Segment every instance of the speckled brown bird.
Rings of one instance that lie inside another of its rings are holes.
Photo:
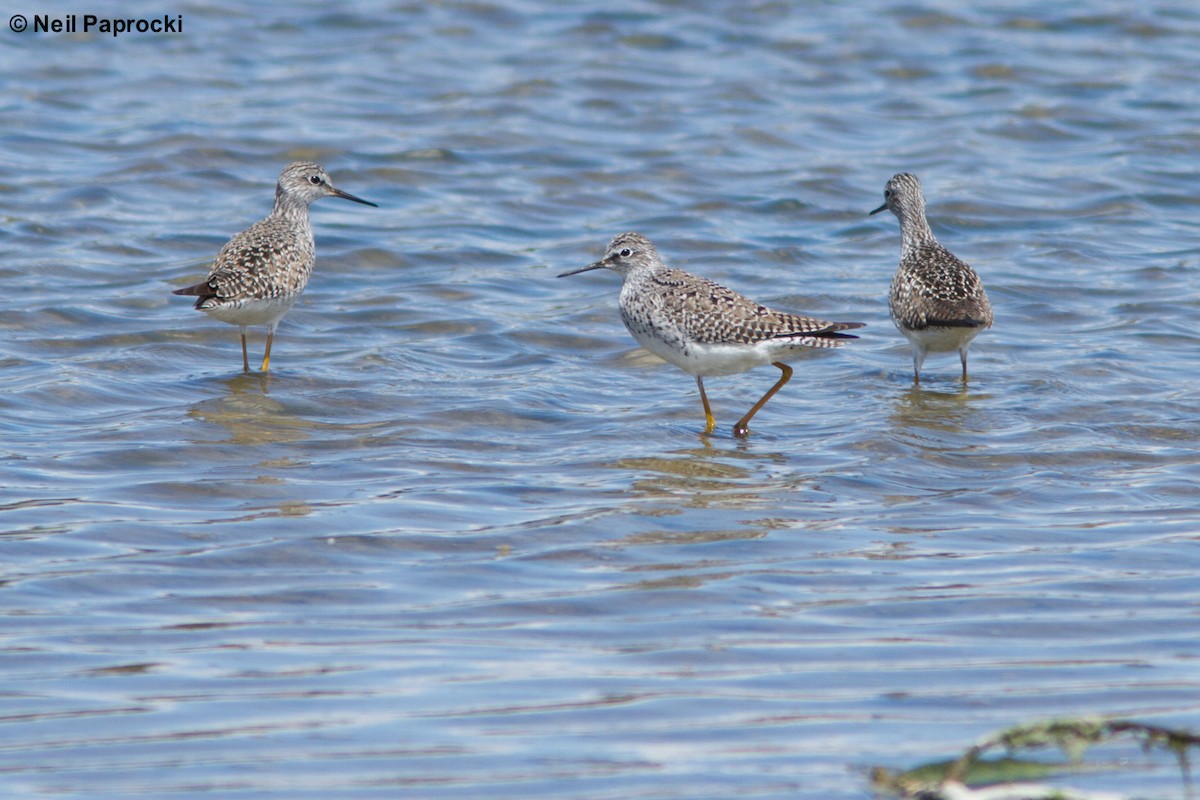
[[[781,370],[780,380],[734,425],[734,435],[746,435],[750,419],[788,382],[794,370],[782,361],[806,348],[840,347],[845,340],[858,338],[840,331],[864,327],[862,322],[828,322],[768,308],[706,278],[665,266],[653,244],[639,233],[624,233],[613,238],[602,260],[557,276],[562,277],[600,268],[609,268],[622,276],[623,284],[619,300],[621,318],[638,344],[695,377],[705,412],[707,434],[715,430],[715,422],[704,388],[702,377],[737,374],[761,365],[772,364]]]
[[[890,287],[889,304],[892,321],[911,343],[913,352],[914,381],[919,383],[921,367],[928,352],[959,351],[962,368],[962,380],[967,381],[968,348],[977,334],[993,325],[994,316],[980,277],[972,268],[941,245],[931,231],[926,218],[925,201],[919,180],[913,174],[901,173],[889,179],[884,192],[885,202],[869,214],[889,209],[896,215],[901,225],[902,249],[899,265]]]
[[[273,334],[279,322],[304,290],[310,278],[315,260],[315,247],[309,216],[309,205],[320,198],[332,196],[371,206],[376,205],[334,187],[324,168],[312,162],[295,162],[284,168],[277,183],[274,209],[270,215],[234,237],[220,250],[205,281],[173,292],[177,295],[197,296],[194,308],[240,328],[244,371],[249,371],[245,330],[251,325],[268,325],[262,371],[268,371]]]

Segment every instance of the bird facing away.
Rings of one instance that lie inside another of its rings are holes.
[[[177,295],[197,296],[194,308],[240,328],[244,371],[249,372],[245,329],[251,325],[268,325],[268,331],[261,371],[268,371],[273,334],[279,322],[304,290],[311,275],[315,259],[315,246],[309,218],[309,205],[320,198],[332,196],[371,206],[376,205],[334,187],[324,168],[312,162],[295,162],[284,168],[277,183],[274,208],[270,215],[232,238],[219,252],[205,281],[173,292]]]
[[[920,383],[920,370],[927,353],[958,351],[962,365],[962,380],[967,381],[967,357],[969,345],[979,332],[992,326],[995,319],[981,280],[975,271],[938,242],[927,223],[924,198],[918,177],[903,172],[889,179],[884,192],[885,202],[869,214],[889,209],[896,215],[901,225],[902,249],[898,269],[890,286],[889,305],[892,321],[911,343],[913,351],[914,382]]]
[[[706,278],[665,266],[653,244],[639,233],[623,233],[612,239],[602,260],[557,276],[564,277],[599,268],[609,268],[624,278],[619,301],[621,318],[634,339],[643,347],[695,377],[706,416],[706,435],[715,430],[715,421],[703,385],[703,377],[737,374],[761,365],[772,364],[781,370],[781,377],[733,427],[734,435],[745,436],[750,420],[790,379],[794,370],[783,361],[806,348],[838,347],[855,336],[839,332],[864,326],[858,322],[829,322],[770,309]]]

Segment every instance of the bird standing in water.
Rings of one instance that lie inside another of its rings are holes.
[[[893,322],[912,344],[915,383],[920,383],[920,370],[927,353],[959,351],[963,381],[967,381],[967,354],[970,343],[983,330],[991,327],[995,319],[980,277],[973,269],[939,243],[928,225],[920,182],[915,175],[900,173],[889,180],[884,191],[885,202],[869,214],[889,209],[896,215],[901,225],[902,249],[899,265],[890,287],[889,308]]]
[[[177,295],[197,297],[194,307],[224,322],[240,327],[244,371],[249,372],[246,338],[247,326],[268,325],[268,331],[261,371],[268,371],[273,336],[277,325],[307,286],[315,260],[315,247],[309,216],[309,205],[320,198],[332,196],[375,207],[376,205],[334,187],[324,168],[312,162],[295,162],[284,168],[277,183],[274,209],[270,215],[232,238],[219,252],[205,281],[173,292]]]
[[[651,241],[637,233],[624,233],[613,238],[602,260],[557,276],[562,277],[604,267],[621,274],[623,283],[619,299],[621,317],[628,330],[641,346],[696,377],[706,417],[706,434],[715,430],[715,421],[703,385],[703,377],[737,374],[768,363],[781,369],[781,377],[732,428],[736,436],[747,435],[750,419],[788,382],[794,371],[783,360],[808,348],[837,347],[856,337],[840,331],[864,327],[862,322],[829,322],[770,309],[706,278],[665,266]]]

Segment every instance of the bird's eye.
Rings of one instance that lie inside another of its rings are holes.
[[[323,181],[320,175],[313,175],[309,177],[309,182],[314,185],[322,185]]]
[[[884,193],[885,199],[890,199],[892,196],[893,192],[889,189],[885,189]]]
[[[632,253],[629,248],[623,248],[619,254],[622,257],[629,257]]]

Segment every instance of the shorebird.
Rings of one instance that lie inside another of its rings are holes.
[[[284,169],[277,182],[274,208],[270,215],[232,238],[219,252],[204,282],[176,290],[172,294],[198,297],[193,308],[240,328],[244,371],[249,372],[246,338],[247,326],[268,325],[268,331],[261,371],[268,371],[273,335],[279,322],[304,290],[311,275],[315,259],[315,248],[309,216],[309,205],[320,198],[332,196],[371,206],[376,205],[334,187],[324,168],[312,162],[294,162]]]
[[[980,331],[993,326],[994,316],[981,280],[972,268],[941,245],[931,231],[926,218],[924,197],[917,176],[901,172],[889,180],[884,191],[885,202],[869,214],[889,209],[896,215],[901,225],[902,243],[900,262],[890,287],[889,308],[893,322],[912,344],[915,383],[920,383],[920,371],[927,353],[958,351],[962,365],[962,380],[967,381],[968,346]]]
[[[619,301],[621,318],[634,339],[643,347],[695,377],[706,416],[706,435],[715,431],[715,420],[704,389],[703,377],[737,374],[770,363],[782,371],[779,379],[732,428],[735,436],[746,436],[750,420],[790,379],[794,370],[783,361],[807,348],[837,347],[855,336],[840,332],[863,327],[863,322],[830,322],[770,309],[706,278],[665,266],[652,242],[638,233],[623,233],[612,239],[602,260],[558,275],[563,277],[601,268],[612,269],[624,278]]]

